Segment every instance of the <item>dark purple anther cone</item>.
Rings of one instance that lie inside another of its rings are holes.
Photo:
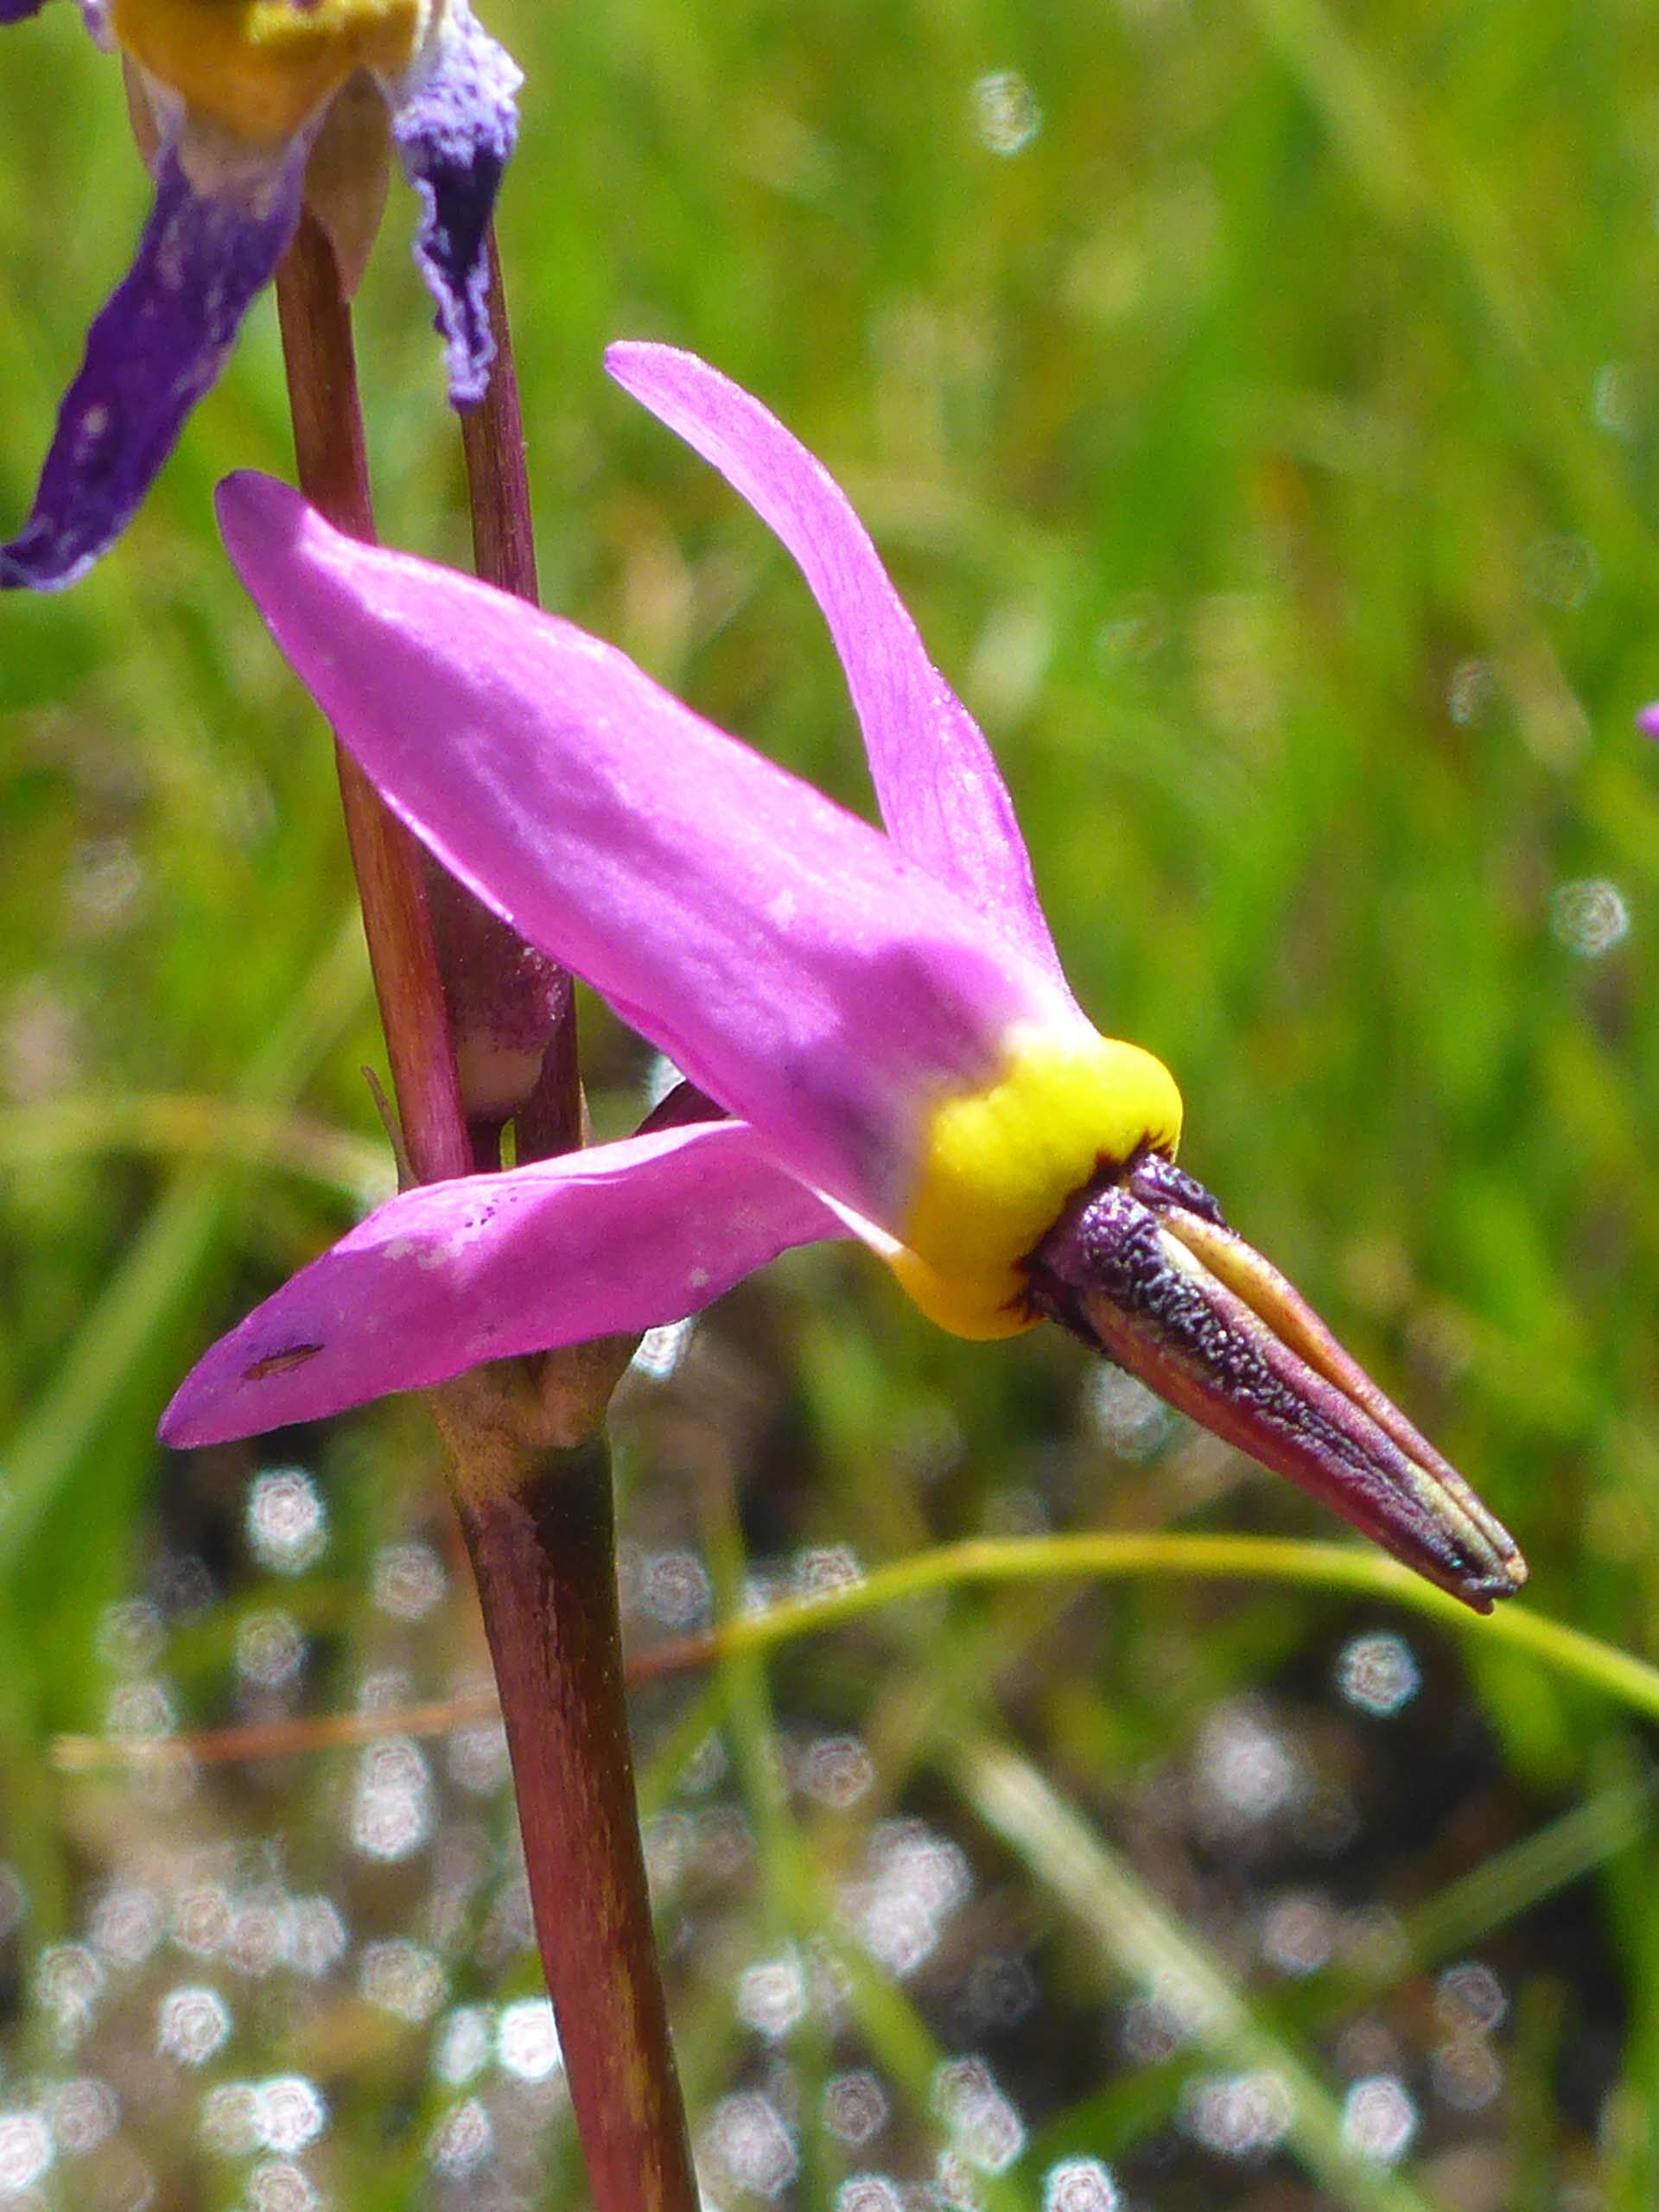
[[[1228,1226],[1213,1197],[1166,1158],[1151,1154],[1075,1202],[1029,1264],[1036,1306],[1133,1373],[1183,1412],[1328,1504],[1416,1571],[1481,1612],[1524,1583],[1527,1567],[1512,1540],[1457,1474],[1347,1354],[1292,1286]]]
[[[1219,1204],[1204,1186],[1162,1154],[1146,1154],[1131,1166],[1128,1185],[1144,1206],[1166,1209],[1179,1207],[1221,1230],[1228,1227]]]

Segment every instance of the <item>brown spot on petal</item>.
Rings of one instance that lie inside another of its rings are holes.
[[[257,1382],[291,1372],[317,1356],[325,1349],[321,1344],[302,1344],[266,1356],[256,1360],[242,1371],[244,1382]]]

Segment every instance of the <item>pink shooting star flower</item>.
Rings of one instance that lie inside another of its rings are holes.
[[[725,474],[794,554],[830,622],[867,742],[886,836],[669,696],[613,647],[461,575],[344,538],[275,482],[243,475],[222,488],[221,518],[233,558],[280,645],[370,776],[440,860],[525,938],[582,977],[683,1070],[721,1115],[517,1169],[410,1191],[386,1204],[213,1348],[180,1389],[162,1424],[170,1443],[204,1443],[327,1414],[383,1393],[436,1384],[486,1362],[684,1318],[789,1246],[852,1233],[874,1249],[925,1313],[963,1337],[997,1338],[1052,1317],[1480,1611],[1521,1586],[1526,1567],[1505,1531],[1173,1160],[1183,1111],[1173,1078],[1152,1054],[1097,1033],[1067,988],[1006,790],[982,734],[931,664],[862,527],[828,474],[757,402],[689,354],[628,344],[609,353],[612,375]]]

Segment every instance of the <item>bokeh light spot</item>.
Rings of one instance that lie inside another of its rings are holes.
[[[365,1945],[359,1966],[359,1987],[365,2001],[415,2025],[433,2018],[447,1994],[447,1974],[433,1952],[404,1939],[396,1938]]]
[[[1393,2074],[1377,2074],[1363,2078],[1351,2086],[1344,2101],[1341,2122],[1344,2137],[1357,2152],[1382,2164],[1394,2164],[1406,2154],[1419,2126],[1416,2105],[1401,2081]]]
[[[431,1786],[428,1762],[417,1745],[408,1738],[390,1738],[367,1749],[359,1764],[352,1802],[350,1833],[356,1849],[367,1857],[393,1863],[410,1857],[427,1842],[432,1824]]]
[[[1501,1981],[1491,1967],[1478,1961],[1465,1961],[1449,1967],[1439,1976],[1435,1987],[1435,2011],[1450,2031],[1478,2034],[1488,2034],[1500,2024],[1508,2010],[1508,1999]]]
[[[257,2141],[273,2152],[291,2153],[303,2149],[323,2135],[328,2122],[327,2107],[320,2091],[309,2079],[298,2074],[270,2077],[253,2086],[252,2132]]]
[[[753,2091],[728,2095],[716,2105],[707,2137],[711,2150],[738,2186],[766,2199],[779,2196],[795,2177],[800,2165],[795,2140],[770,2098]]]
[[[207,1986],[183,1985],[168,1993],[162,1999],[158,2015],[157,2048],[181,2065],[194,2067],[203,2063],[223,2047],[232,2032],[232,2018],[228,2006],[217,1991]]]
[[[950,2128],[957,2150],[976,2169],[993,2174],[1005,2172],[1024,2149],[1027,2130],[1018,2111],[998,2086],[988,2067],[979,2058],[971,2056],[949,2061],[938,2069],[931,2089],[934,2108]]]
[[[1094,2158],[1078,2158],[1064,2160],[1049,2170],[1044,2182],[1043,2212],[1119,2212],[1122,2201],[1108,2168]]]
[[[1041,109],[1026,78],[1014,70],[990,72],[976,79],[972,89],[972,107],[976,136],[987,149],[1005,158],[1025,150],[1039,133],[1044,122]]]
[[[471,2097],[459,2105],[446,2116],[433,2137],[429,2153],[431,2163],[442,2175],[462,2179],[476,2171],[493,2155],[494,2131],[488,2110],[480,2099]]]
[[[886,2092],[877,2076],[868,2069],[856,2069],[833,2076],[824,2086],[823,2107],[825,2126],[849,2148],[859,2149],[873,2140],[887,2124],[890,2109]]]
[[[1280,2075],[1267,2069],[1258,2069],[1225,2076],[1201,2076],[1188,2084],[1182,2099],[1181,2121],[1193,2139],[1217,2154],[1238,2160],[1258,2159],[1275,2149],[1287,2135],[1294,2115],[1289,2091]]]
[[[20,2196],[41,2180],[54,2163],[55,2148],[50,2130],[42,2114],[34,2110],[0,2111],[0,2196]]]
[[[562,2054],[550,2003],[545,1998],[523,2000],[507,2005],[501,2013],[497,2031],[497,2056],[502,2069],[518,2080],[535,2082],[549,2080],[562,2066]]]
[[[737,2017],[756,2032],[773,2041],[784,2039],[805,2015],[807,1999],[806,1984],[800,1957],[792,1952],[756,1963],[743,1972],[738,1981],[736,1999]]]
[[[321,1558],[327,1541],[327,1511],[312,1476],[296,1466],[270,1469],[257,1475],[250,1486],[245,1506],[245,1530],[250,1548],[257,1562],[270,1572],[289,1575],[302,1573]]]
[[[1389,1718],[1399,1713],[1417,1694],[1422,1679],[1412,1648],[1396,1633],[1378,1631],[1354,1637],[1344,1647],[1336,1663],[1336,1684],[1342,1697],[1356,1708],[1378,1718]]]
[[[1566,881],[1558,887],[1551,899],[1551,926],[1553,934],[1563,946],[1586,958],[1598,958],[1618,946],[1630,932],[1630,916],[1626,900],[1617,885],[1604,877]]]
[[[371,1571],[372,1598],[378,1609],[399,1621],[414,1622],[426,1618],[442,1602],[448,1580],[437,1554],[425,1542],[409,1541],[385,1546],[375,1554]]]

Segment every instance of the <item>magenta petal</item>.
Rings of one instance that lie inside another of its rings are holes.
[[[220,487],[220,515],[232,555],[283,649],[363,767],[439,857],[530,939],[594,986],[721,1107],[753,1124],[780,1162],[870,1219],[895,1227],[909,1197],[923,1123],[940,1093],[979,1088],[1001,1069],[1010,1024],[1066,1020],[1070,1007],[1047,977],[949,889],[901,859],[887,837],[667,696],[614,648],[468,577],[340,537],[283,486],[244,475]]]
[[[646,1328],[695,1313],[787,1248],[846,1233],[813,1195],[772,1164],[744,1124],[723,1121],[660,1132],[519,1168],[422,1187],[394,1198],[281,1289],[207,1352],[180,1388],[160,1425],[164,1442],[194,1446],[328,1415],[383,1394],[434,1385],[489,1360]]]
[[[1646,735],[1659,738],[1659,702],[1642,710],[1637,716],[1637,726]]]
[[[612,377],[724,475],[791,551],[828,620],[861,725],[882,817],[901,851],[972,903],[1057,980],[1061,973],[1011,800],[984,735],[932,664],[861,521],[823,466],[753,397],[693,354],[655,344],[619,343],[605,357]]]

